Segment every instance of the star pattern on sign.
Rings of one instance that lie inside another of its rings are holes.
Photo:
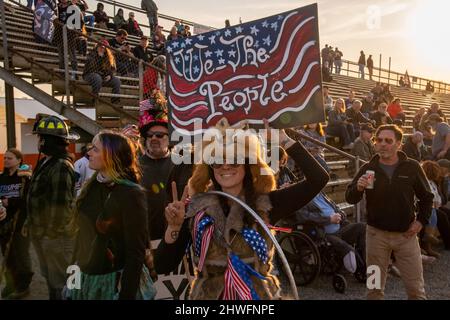
[[[282,20],[284,18],[283,15],[278,15],[278,20]]]
[[[184,56],[185,61],[189,61],[189,56],[187,55]]]
[[[271,45],[271,41],[270,36],[269,34],[267,37],[263,39],[263,44],[267,46],[270,46]]]
[[[231,31],[230,30],[226,30],[224,33],[225,37],[230,37],[231,35]]]
[[[243,28],[239,26],[235,28],[236,34],[239,34],[243,32]]]
[[[198,39],[201,41],[203,41],[205,37],[202,35],[198,35]]]
[[[259,31],[256,26],[253,26],[249,29],[251,29],[251,32],[250,33],[255,35],[256,37]]]
[[[178,57],[175,58],[175,62],[176,64],[180,63],[180,58]]]
[[[215,44],[216,43],[215,40],[216,36],[214,35],[212,35],[212,36],[207,39],[209,39],[211,44]]]
[[[198,74],[200,70],[198,67],[199,66],[194,66],[193,71],[195,74]]]
[[[216,56],[219,57],[219,56],[222,57],[223,55],[223,50],[222,50],[219,49],[215,51]]]
[[[226,61],[222,58],[221,58],[217,61],[219,61],[219,64],[224,64],[225,62]]]
[[[212,53],[211,51],[207,50],[205,53],[205,57],[207,58],[211,57]]]
[[[229,58],[230,57],[235,57],[236,55],[236,51],[235,50],[232,50],[228,51]]]
[[[257,40],[254,45],[255,48],[259,48],[259,40]]]
[[[187,45],[191,45],[192,43],[192,39],[188,38],[185,40],[185,44]]]
[[[215,35],[216,33],[216,36],[220,36],[220,31],[216,31]]]
[[[185,48],[186,46],[186,45],[183,41],[181,44],[181,48]]]
[[[194,55],[193,57],[194,61],[198,61],[199,57],[198,55]]]
[[[172,47],[174,48],[178,48],[179,46],[179,42],[176,41],[172,43]]]
[[[172,47],[168,46],[166,49],[166,50],[168,53],[172,53],[173,50]]]
[[[242,234],[245,240],[255,252],[260,260],[264,263],[266,263],[268,259],[268,255],[267,253],[268,251],[266,241],[262,237],[256,230],[249,228],[244,228],[242,232]]]
[[[263,27],[266,28],[270,25],[269,24],[266,19],[262,24]]]
[[[279,23],[275,22],[271,24],[271,28],[275,30],[275,32],[278,28],[278,24]]]

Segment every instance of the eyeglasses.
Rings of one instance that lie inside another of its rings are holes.
[[[384,141],[386,144],[391,145],[394,143],[394,140],[390,138],[376,138],[376,143],[382,143]]]
[[[166,136],[168,136],[168,133],[160,132],[147,132],[146,136],[148,137],[146,138],[153,138],[151,137],[156,136],[156,138],[161,139],[165,137]]]

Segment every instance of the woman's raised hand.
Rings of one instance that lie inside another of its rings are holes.
[[[185,202],[187,198],[188,194],[188,187],[186,186],[184,190],[180,200],[179,201],[176,182],[172,182],[172,202],[168,204],[165,210],[165,216],[169,226],[172,228],[180,228],[184,221],[185,217]]]

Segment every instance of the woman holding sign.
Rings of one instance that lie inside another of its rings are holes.
[[[235,130],[236,137],[245,133],[246,139],[233,139],[232,143],[224,145],[223,155],[226,159],[209,159],[202,156],[202,163],[196,165],[188,185],[180,200],[176,191],[176,184],[172,183],[173,201],[166,208],[165,213],[168,224],[165,235],[155,253],[155,266],[158,273],[169,273],[178,266],[191,239],[193,246],[194,260],[197,270],[196,277],[191,286],[190,298],[194,300],[213,299],[228,300],[281,299],[279,280],[271,274],[274,248],[267,234],[244,209],[234,202],[206,192],[212,190],[221,191],[241,199],[254,209],[267,224],[273,224],[305,205],[324,187],[329,178],[326,172],[300,142],[296,142],[288,137],[282,129],[280,133],[280,144],[295,161],[300,168],[304,168],[306,180],[277,191],[273,173],[260,154],[260,145],[256,135],[237,129],[230,129],[226,120],[222,119],[219,123],[219,129],[224,134],[226,129]],[[235,160],[228,159],[232,149],[237,151]],[[191,198],[187,202],[188,187]],[[252,157],[257,161],[249,161]]]

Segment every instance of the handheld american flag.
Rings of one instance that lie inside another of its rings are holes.
[[[276,128],[291,127],[306,123],[324,121],[324,115],[321,88],[317,4],[308,6],[259,20],[179,40],[166,43],[167,59],[167,91],[169,106],[169,113],[172,129],[179,130],[184,134],[194,134],[194,122],[201,124],[201,128],[205,129],[215,125],[222,117],[226,117],[231,125],[246,118],[251,125],[262,126],[264,117]]]

